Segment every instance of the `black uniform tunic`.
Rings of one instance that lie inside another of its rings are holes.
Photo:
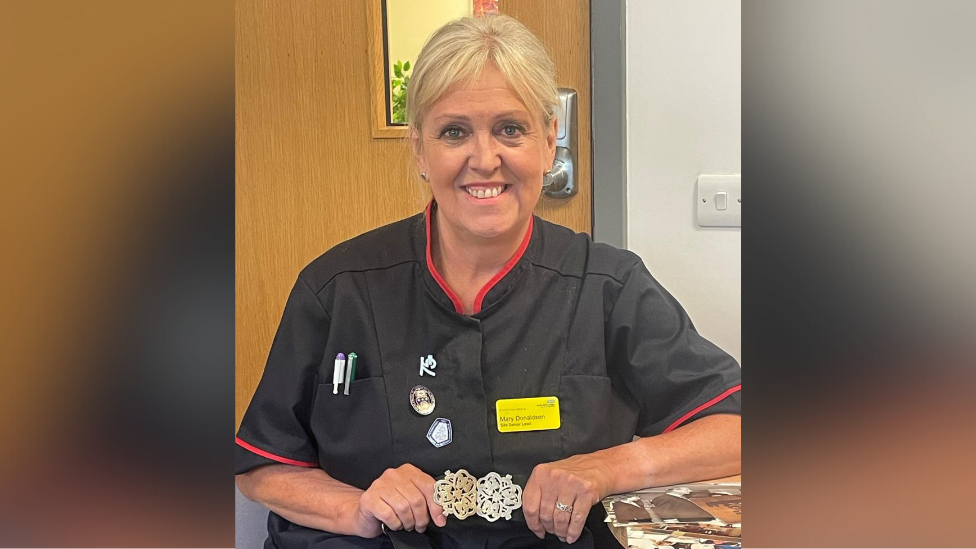
[[[730,356],[700,336],[679,304],[655,281],[635,254],[591,241],[589,237],[534,217],[518,252],[478,295],[472,316],[463,315],[460,301],[436,271],[430,256],[430,205],[425,213],[371,231],[334,247],[304,268],[291,292],[260,383],[244,417],[237,438],[237,474],[271,462],[321,468],[335,479],[365,490],[386,469],[410,463],[436,478],[462,467],[478,478],[493,470],[523,486],[535,465],[630,442],[634,436],[654,436],[711,413],[740,413],[740,368]],[[436,547],[534,547],[542,543],[527,529],[520,509],[511,519],[490,523],[476,515],[461,521],[452,516],[444,529],[431,525],[427,532]],[[562,427],[555,430],[503,433],[496,428],[496,400],[540,396],[558,396]],[[267,547],[387,547],[390,542],[384,535],[371,541],[299,527],[271,512]],[[357,372],[348,395],[334,395],[332,381],[336,354],[358,354]],[[408,393],[418,383],[430,389],[437,403],[432,414],[423,417],[412,409]],[[426,438],[435,418],[451,420],[453,442],[437,449]],[[435,376],[420,375],[420,359],[431,354],[436,361]],[[592,544],[587,533],[574,547]],[[547,536],[547,546],[561,546],[553,536]]]

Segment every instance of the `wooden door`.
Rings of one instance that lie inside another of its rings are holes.
[[[266,358],[289,292],[301,268],[333,245],[381,225],[419,213],[428,200],[427,192],[414,181],[407,142],[399,139],[375,139],[371,135],[367,0],[237,0],[236,9],[236,422],[238,426],[262,374]],[[578,90],[578,194],[567,200],[544,199],[536,209],[539,216],[582,232],[592,233],[590,135],[589,0],[499,0],[499,11],[519,19],[547,45],[557,67],[557,85]]]

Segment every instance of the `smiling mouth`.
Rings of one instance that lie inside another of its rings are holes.
[[[492,187],[487,187],[481,186],[474,188],[467,186],[462,187],[468,194],[477,199],[485,199],[497,197],[505,192],[511,185],[504,184]]]

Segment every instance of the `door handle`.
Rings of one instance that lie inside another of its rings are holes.
[[[578,152],[577,133],[577,91],[567,88],[559,88],[559,95],[561,108],[557,110],[558,127],[557,131],[556,152],[550,174],[545,177],[543,183],[544,194],[552,198],[563,199],[569,198],[577,193],[578,187],[576,176]]]

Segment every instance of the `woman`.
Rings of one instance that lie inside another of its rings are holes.
[[[455,20],[432,35],[416,62],[407,101],[411,144],[418,173],[434,196],[424,213],[370,232],[331,249],[303,270],[290,296],[261,382],[238,431],[238,486],[245,495],[271,508],[269,544],[279,547],[389,547],[384,528],[402,543],[404,531],[425,532],[412,541],[442,547],[506,547],[591,546],[604,528],[599,501],[607,495],[646,487],[719,477],[739,472],[739,369],[732,358],[699,336],[678,303],[652,278],[635,254],[594,243],[586,237],[532,216],[555,153],[557,92],[553,65],[541,43],[519,23],[507,17]],[[521,488],[521,506],[507,519],[447,516],[434,496],[436,480],[462,468],[478,479],[495,472]],[[356,373],[349,383],[333,384],[338,354],[357,353]]]

